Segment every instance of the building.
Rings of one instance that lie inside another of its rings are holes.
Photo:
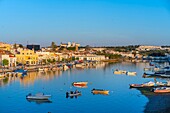
[[[15,55],[10,54],[8,55],[9,54],[5,54],[1,56],[1,63],[3,66],[14,67],[16,66],[16,59]],[[6,60],[4,59],[8,60],[8,65],[3,64],[3,60]]]
[[[0,42],[0,50],[10,51],[11,49],[11,45],[6,43]]]
[[[76,59],[79,58],[77,59],[82,60],[95,61],[99,61],[106,60],[105,56],[103,55],[76,55],[75,57]]]
[[[3,60],[7,59],[6,60],[8,61],[8,65],[5,65],[11,67],[16,66],[16,58],[14,54],[12,54],[8,51],[0,50],[0,65],[2,66],[3,65],[4,67]]]
[[[33,50],[36,51],[40,50],[40,45],[27,45],[27,48],[31,50],[35,49]]]
[[[21,50],[19,54],[16,54],[17,62],[22,64],[31,65],[37,65],[38,63],[38,55],[33,51],[35,50],[23,49],[25,50]]]
[[[139,51],[144,51],[157,50],[161,50],[161,46],[140,46],[136,49]]]
[[[56,54],[52,52],[47,52],[37,51],[36,53],[38,56],[38,64],[46,64],[48,60],[48,59],[53,60],[57,61],[55,60],[57,60]]]

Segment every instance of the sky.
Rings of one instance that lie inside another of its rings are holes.
[[[12,43],[31,44],[39,44],[42,46],[49,46],[53,40],[58,46],[62,41],[63,43],[70,42],[76,42],[82,45],[101,46],[111,46],[134,45],[170,45],[170,0],[0,0],[0,42]]]

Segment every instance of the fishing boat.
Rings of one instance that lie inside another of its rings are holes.
[[[108,95],[109,94],[109,90],[97,89],[93,89],[90,91],[94,94],[101,94]]]
[[[128,72],[124,70],[115,69],[117,70],[114,70],[114,74],[126,74]]]
[[[125,74],[132,76],[136,76],[137,73],[135,72],[128,72]]]
[[[40,100],[47,100],[52,96],[50,95],[45,95],[42,93],[38,93],[34,95],[32,95],[31,93],[27,95],[26,98],[27,99]]]
[[[170,70],[166,70],[168,71],[158,71],[154,73],[148,74],[150,73],[144,73],[143,77],[156,77],[169,78],[170,76]]]
[[[87,86],[88,82],[73,82],[72,85],[75,86]]]
[[[67,92],[66,93],[66,97],[81,96],[82,95],[81,92],[80,92],[76,90],[75,92],[71,91],[69,92],[71,93]]]
[[[21,69],[17,69],[13,71],[15,72],[22,73],[24,75],[28,74],[27,73],[27,70]]]
[[[155,86],[155,83],[151,81],[141,84],[130,84],[130,88],[140,88],[147,87],[151,87]]]
[[[154,88],[153,91],[155,93],[170,93],[170,87],[157,87],[159,88]]]
[[[38,71],[44,71],[44,68],[38,68]]]
[[[155,82],[150,81],[142,84],[130,84],[130,88],[140,88],[153,87],[162,87],[162,86],[166,87],[170,87],[170,82],[169,81],[165,82],[159,82],[157,81]]]

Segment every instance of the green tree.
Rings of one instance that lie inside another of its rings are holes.
[[[76,59],[77,60],[79,60],[78,56]]]
[[[55,63],[56,61],[57,60],[53,59],[52,58],[51,63]]]
[[[75,61],[75,57],[72,57],[72,61]]]
[[[67,50],[75,51],[76,49],[76,47],[68,47]]]
[[[8,66],[9,65],[9,61],[6,59],[4,59],[3,62],[3,66]]]
[[[47,62],[50,63],[51,63],[51,59],[47,59]]]

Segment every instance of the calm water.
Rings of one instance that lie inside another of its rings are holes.
[[[45,113],[49,112],[54,113],[90,113],[94,112],[103,113],[111,113],[115,112],[120,113],[139,113],[144,112],[146,106],[149,101],[149,99],[138,90],[134,89],[129,89],[129,83],[142,83],[154,79],[150,78],[151,79],[142,78],[143,72],[143,68],[149,64],[141,63],[134,64],[132,63],[119,63],[117,64],[102,64],[90,69],[74,69],[62,72],[63,71],[51,72],[45,72],[47,73],[39,72],[35,72],[29,73],[26,77],[22,79],[14,77],[7,80],[0,81],[0,103],[1,101],[0,113]],[[42,92],[46,94],[52,94],[51,102],[27,101],[25,97],[28,93],[36,93],[38,92]],[[115,68],[122,69],[132,71],[137,71],[137,76],[118,75],[114,75],[112,69],[117,69]],[[66,98],[65,92],[72,90],[74,91],[77,89],[82,92],[82,95],[77,98]],[[110,90],[109,95],[93,95],[90,91],[94,88],[98,88]],[[88,81],[88,88],[76,88],[71,86],[72,82],[76,81]]]

